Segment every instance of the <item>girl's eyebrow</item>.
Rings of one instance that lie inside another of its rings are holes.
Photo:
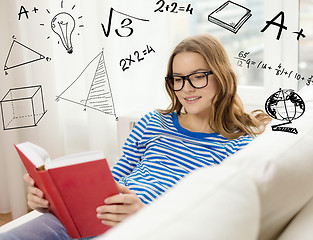
[[[208,69],[202,68],[198,68],[200,69],[193,70],[193,71],[188,74],[190,74],[203,71],[210,71]],[[179,73],[173,72],[173,75],[181,75],[183,74]]]

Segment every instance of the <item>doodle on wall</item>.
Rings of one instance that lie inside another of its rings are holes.
[[[35,14],[37,13],[39,9],[34,6],[32,10],[31,11],[27,10],[23,5],[20,8],[20,10],[18,14],[16,15],[18,15],[18,19],[19,21],[21,20],[23,15],[24,15],[24,18],[22,19],[29,19],[29,14],[30,12]]]
[[[114,11],[115,13],[123,16],[125,18],[121,21],[120,25],[121,24],[120,28],[115,29],[115,32],[117,36],[122,37],[128,37],[132,35],[134,31],[134,30],[131,25],[132,25],[133,21],[134,20],[147,22],[148,21],[149,23],[149,20],[136,17],[120,12],[112,8],[110,10],[108,24],[106,28],[102,22],[101,24],[103,32],[106,37],[109,37],[111,29],[113,14]]]
[[[301,97],[291,89],[281,89],[273,94],[266,100],[265,107],[266,112],[273,118],[277,120],[284,121],[288,121],[281,124],[271,126],[273,131],[282,131],[297,134],[298,132],[296,128],[286,127],[281,127],[281,126],[292,123],[292,119],[293,120],[297,119],[302,116],[305,111],[305,104]]]
[[[129,57],[124,58],[120,60],[120,65],[123,71],[129,69],[132,64],[132,63],[139,62],[143,60],[144,60],[144,56],[152,52],[156,52],[155,51],[151,46],[147,45],[146,44],[146,49],[142,50],[141,52],[139,51],[134,51],[133,55],[131,54],[129,54]],[[134,56],[134,59],[131,57]],[[142,55],[141,53],[142,51]]]
[[[283,67],[281,63],[277,64],[276,68],[273,66],[269,64],[262,61],[257,61],[248,57],[250,53],[249,51],[240,51],[237,57],[233,57],[238,60],[237,62],[237,66],[242,67],[246,66],[248,69],[254,67],[257,69],[261,69],[269,71],[275,71],[276,76],[283,76],[289,78],[293,78],[297,80],[298,81],[305,81],[306,85],[308,86],[313,84],[313,74],[310,75],[310,77],[305,77],[299,73],[289,69],[289,70],[284,67]]]
[[[44,56],[38,52],[34,50],[15,40],[13,40],[6,59],[4,67],[4,71],[6,71],[10,69],[24,65],[37,61],[45,59],[48,61],[50,59]]]
[[[177,2],[173,2],[170,4],[165,4],[167,3],[163,0],[160,0],[156,2],[156,5],[159,5],[157,9],[154,10],[154,12],[164,12],[166,11],[172,13],[176,13],[183,12],[190,13],[192,16],[193,11],[193,7],[189,3],[187,7],[183,6],[179,6]]]
[[[208,17],[209,21],[218,25],[236,34],[239,30],[250,17],[252,16],[251,12],[252,11],[247,8],[231,1],[227,1],[222,5],[211,13]]]
[[[60,43],[61,42],[65,49],[66,49],[67,53],[71,54],[73,53],[72,38],[74,31],[76,27],[76,21],[74,17],[70,14],[67,12],[63,11],[63,1],[61,1],[61,6],[62,12],[58,13],[51,19],[50,26],[53,32],[57,35],[59,40],[58,43]],[[47,8],[47,13],[51,15],[51,13]],[[85,26],[81,24],[77,26],[79,27],[83,27]],[[76,6],[75,4],[71,9],[74,10]],[[79,16],[78,19],[82,19],[82,16]],[[39,25],[44,26],[46,25],[42,23]],[[49,39],[50,37],[51,36],[47,37]],[[79,32],[78,35],[80,35]]]
[[[110,84],[108,74],[106,69],[103,51],[101,51],[85,68],[75,81],[68,86],[61,94],[57,96],[56,101],[59,101],[59,99],[66,100],[70,102],[78,104],[84,107],[84,111],[87,108],[93,109],[109,115],[113,115],[116,117],[114,104]],[[89,79],[90,83],[86,86],[90,86],[89,89],[85,90],[85,79]]]
[[[63,12],[58,14],[52,19],[51,24],[51,28],[59,37],[63,45],[69,54],[73,53],[72,40],[72,34],[74,30],[75,26],[75,21],[73,17],[69,14],[65,12]]]
[[[5,95],[0,102],[1,108],[1,112],[3,124],[3,129],[8,130],[20,128],[33,127],[37,125],[47,111],[45,109],[42,88],[39,84],[36,86],[32,86],[16,88],[10,89]]]
[[[279,40],[282,34],[282,31],[288,29],[288,27],[284,25],[285,16],[283,11],[281,11],[271,20],[270,21],[266,21],[266,25],[265,26],[261,31],[261,32],[265,32],[268,28],[269,27],[272,25],[279,28],[278,31],[276,38],[276,40]],[[297,36],[296,38],[298,42],[301,39],[299,38],[304,38],[307,36],[304,34],[304,30],[302,28],[298,31],[293,31],[292,33],[296,34]],[[276,22],[276,19],[277,21],[279,17],[280,18],[280,22]]]

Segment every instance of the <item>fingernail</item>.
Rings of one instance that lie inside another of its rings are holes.
[[[106,198],[104,202],[107,204],[109,204],[109,200],[107,199]]]
[[[101,212],[101,210],[99,206],[96,210],[96,212]]]

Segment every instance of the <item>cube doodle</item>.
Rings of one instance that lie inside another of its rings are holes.
[[[45,110],[43,96],[42,88],[39,84],[38,86],[34,86],[15,88],[9,90],[0,102],[1,110],[3,125],[3,129],[7,130],[37,126],[38,123],[42,118],[47,111]]]

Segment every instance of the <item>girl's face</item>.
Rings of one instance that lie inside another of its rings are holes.
[[[209,108],[211,104],[212,98],[216,95],[217,84],[213,74],[208,75],[208,83],[206,87],[199,89],[192,87],[189,82],[185,79],[185,83],[183,88],[179,91],[175,91],[176,96],[185,109],[188,115],[196,115],[200,117],[207,117],[209,113]],[[200,54],[193,52],[181,52],[174,57],[172,66],[173,70],[173,76],[183,76],[199,72],[206,72],[211,70],[205,60]]]

